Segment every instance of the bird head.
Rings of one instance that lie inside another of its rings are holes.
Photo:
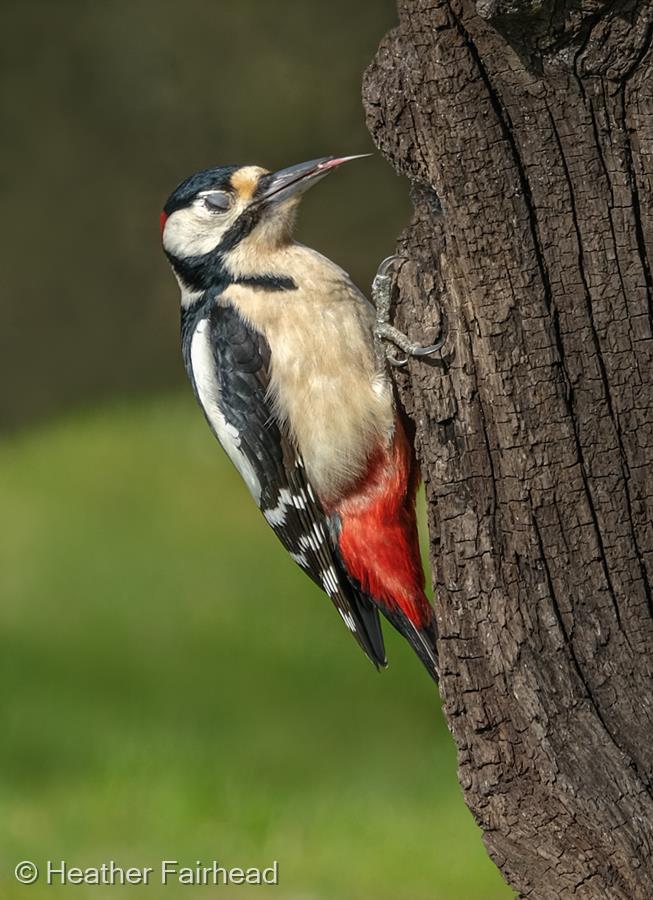
[[[161,215],[161,235],[164,250],[182,286],[194,290],[205,289],[220,279],[229,279],[235,254],[249,253],[261,257],[289,242],[296,208],[303,193],[341,165],[360,156],[319,158],[274,172],[253,165],[216,167],[196,173],[181,183],[170,196]]]

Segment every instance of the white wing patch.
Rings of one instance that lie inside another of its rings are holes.
[[[303,492],[293,495],[292,500],[294,506],[298,509],[305,509],[307,505],[307,500],[306,496]]]
[[[294,562],[296,562],[300,567],[307,568],[309,564],[305,553],[300,551],[301,552],[290,552],[290,555]]]
[[[356,632],[356,625],[354,621],[353,616],[348,612],[344,610],[340,607],[337,608],[343,620],[351,632]]]
[[[310,532],[308,534],[300,536],[299,542],[302,549],[305,550],[312,549],[315,553],[319,553],[320,549],[320,544]]]
[[[199,321],[192,337],[190,354],[192,371],[199,399],[208,420],[220,443],[240,474],[256,503],[260,506],[261,485],[252,465],[240,449],[239,435],[237,429],[226,421],[219,407],[219,389],[214,370],[215,364],[209,334],[209,321],[205,318]]]
[[[277,505],[273,508],[263,510],[266,519],[270,525],[274,526],[283,525],[286,520],[286,509],[293,503],[293,498],[290,492],[287,488],[281,488]]]
[[[331,596],[337,596],[339,589],[337,574],[333,566],[328,566],[330,567],[321,572],[321,580],[324,586],[325,591]]]

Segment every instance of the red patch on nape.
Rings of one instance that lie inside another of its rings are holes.
[[[160,215],[160,232],[162,238],[166,222],[168,217],[166,212],[162,211]]]

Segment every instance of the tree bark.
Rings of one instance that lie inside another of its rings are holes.
[[[427,344],[444,312],[449,330],[441,361],[413,361],[397,379],[401,399],[413,421],[427,494],[445,714],[459,750],[459,781],[492,858],[519,895],[534,898],[653,898],[653,586],[653,370],[653,104],[652,69],[653,8],[651,3],[588,0],[399,0],[400,25],[386,36],[365,77],[364,96],[369,128],[377,145],[412,185],[415,216],[399,242],[397,325]]]

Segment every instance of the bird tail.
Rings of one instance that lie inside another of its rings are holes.
[[[365,477],[352,494],[340,502],[334,511],[339,517],[338,550],[345,569],[353,583],[384,615],[410,643],[433,678],[437,681],[437,659],[435,618],[433,610],[424,592],[424,577],[419,548],[415,508],[415,497],[419,474],[413,451],[401,422],[398,417],[392,444],[377,453]]]
[[[419,657],[427,671],[437,685],[439,678],[438,655],[437,646],[437,633],[434,614],[426,624],[419,627],[414,624],[399,607],[391,609],[381,607],[384,616],[405,638]]]

